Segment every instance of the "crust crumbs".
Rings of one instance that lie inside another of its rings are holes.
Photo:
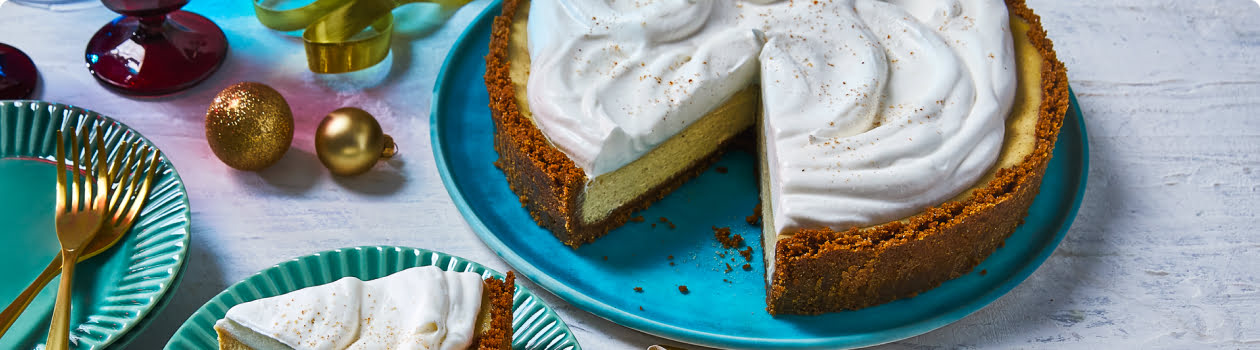
[[[719,227],[713,226],[712,228],[715,238],[724,248],[731,249],[737,248],[744,245],[744,239],[741,235],[737,234],[732,235],[731,231],[729,227]]]

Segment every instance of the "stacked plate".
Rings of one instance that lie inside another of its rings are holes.
[[[190,214],[186,191],[172,163],[163,158],[146,204],[129,233],[112,248],[79,264],[75,276],[70,336],[75,349],[98,349],[124,346],[157,315],[171,298],[180,281],[188,250]],[[0,226],[0,267],[0,302],[7,306],[55,257],[60,249],[54,223],[56,130],[72,130],[99,125],[106,134],[106,148],[112,155],[123,142],[138,142],[156,148],[149,140],[123,124],[94,112],[71,106],[37,101],[0,101]],[[0,340],[1,349],[30,349],[45,342],[59,280],[54,279],[32,302]]]

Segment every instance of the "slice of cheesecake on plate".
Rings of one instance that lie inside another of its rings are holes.
[[[215,325],[220,349],[228,350],[315,349],[509,349],[512,333],[512,307],[515,276],[509,271],[506,279],[487,278],[483,280],[478,273],[444,271],[432,265],[407,269],[367,282],[349,276],[327,284],[305,288],[277,296],[250,301],[233,306]]]

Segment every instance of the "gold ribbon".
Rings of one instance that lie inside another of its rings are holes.
[[[420,2],[431,2],[440,5],[444,13],[449,13],[472,0],[317,0],[307,5],[292,10],[277,10],[270,5],[276,0],[255,0],[254,5],[257,18],[266,27],[280,31],[290,31],[305,29],[303,36],[308,64],[311,71],[318,73],[342,73],[364,69],[382,61],[389,52],[393,22],[392,9],[406,4]]]

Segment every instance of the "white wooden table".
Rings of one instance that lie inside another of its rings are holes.
[[[1063,243],[1041,268],[1013,291],[978,312],[944,328],[887,346],[891,348],[1198,348],[1260,348],[1260,236],[1256,212],[1260,207],[1260,4],[1251,0],[1129,0],[1075,1],[1029,0],[1055,41],[1085,115],[1091,155],[1088,188],[1081,211]],[[337,247],[383,244],[422,247],[466,257],[502,271],[510,268],[475,237],[450,201],[435,169],[429,138],[430,91],[445,54],[459,33],[490,1],[476,0],[428,35],[406,35],[395,39],[390,60],[355,79],[317,77],[306,70],[299,41],[264,29],[253,16],[249,0],[195,0],[186,8],[214,19],[227,32],[231,46],[229,58],[217,74],[191,90],[162,98],[133,98],[114,94],[97,84],[84,68],[83,50],[90,35],[116,15],[96,3],[75,11],[49,11],[0,2],[0,40],[28,52],[42,72],[42,87],[35,98],[78,105],[115,117],[143,132],[165,151],[185,180],[193,211],[189,264],[174,300],[131,347],[157,350],[194,310],[228,285],[285,259]],[[293,147],[277,165],[258,173],[234,171],[216,160],[204,140],[204,112],[217,91],[239,81],[261,81],[281,91],[294,109],[297,129]],[[319,164],[313,153],[313,131],[325,112],[352,105],[374,113],[401,146],[402,156],[356,178],[334,179]],[[531,282],[521,281],[556,309],[586,349],[634,349],[668,341],[616,325],[565,303]]]

